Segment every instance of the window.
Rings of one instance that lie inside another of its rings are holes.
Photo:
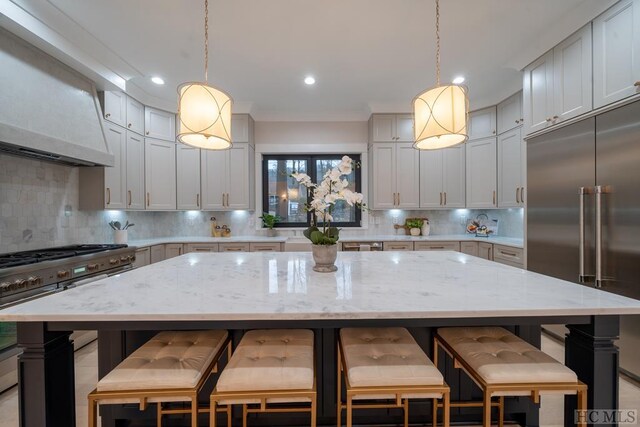
[[[306,211],[305,207],[310,198],[306,188],[298,183],[290,175],[295,172],[307,173],[315,183],[321,181],[326,171],[338,165],[343,155],[263,155],[263,212],[278,215],[281,219],[275,227],[308,227],[311,222],[311,213]],[[339,227],[360,227],[361,211],[343,201],[338,201],[334,209],[332,225]],[[350,182],[349,190],[361,192],[361,171],[360,167],[355,167],[350,175],[345,177]],[[347,154],[356,163],[360,163],[360,155]]]

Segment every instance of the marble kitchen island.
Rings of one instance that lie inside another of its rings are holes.
[[[407,326],[429,355],[432,329],[441,326],[503,325],[539,347],[541,323],[569,324],[566,362],[589,387],[589,408],[615,408],[617,404],[617,350],[612,342],[617,338],[619,315],[640,314],[640,301],[627,298],[458,253],[457,252],[339,252],[336,273],[317,273],[312,270],[313,261],[309,253],[191,253],[0,311],[0,321],[18,321],[18,340],[25,352],[20,359],[21,427],[74,426],[73,350],[67,338],[72,330],[95,329],[99,331],[99,373],[101,377],[157,330],[211,328],[231,329],[236,344],[246,329],[280,327],[313,328],[316,342],[320,425],[335,425],[335,336],[341,326]],[[116,426],[118,419],[134,419],[134,425],[151,425],[155,410],[140,414],[136,407],[101,408],[104,426]],[[440,365],[452,390],[452,398],[478,398],[478,392],[469,380],[455,371],[449,360]],[[507,416],[526,425],[537,425],[537,407],[522,398],[509,400]],[[288,415],[251,418],[250,425],[303,425],[309,420]],[[372,410],[355,419],[358,424],[395,422],[399,413]],[[452,411],[452,420],[471,421],[480,419],[476,408],[459,408]],[[418,404],[411,409],[412,421],[427,421],[430,406]]]

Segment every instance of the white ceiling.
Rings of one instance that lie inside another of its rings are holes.
[[[235,111],[250,112],[258,120],[363,120],[372,112],[409,111],[411,99],[421,90],[435,84],[435,8],[432,0],[210,0],[210,58],[209,81],[231,94],[236,103]],[[0,24],[26,38],[97,81],[100,87],[122,87],[145,103],[168,109],[175,109],[176,86],[183,81],[203,80],[203,0],[12,0],[0,8]],[[607,8],[614,0],[441,0],[442,80],[450,80],[460,73],[467,78],[472,108],[494,104],[521,88],[521,68]],[[301,81],[306,74],[314,74],[318,83],[310,88]],[[166,86],[156,86],[148,80],[153,74],[165,78]]]

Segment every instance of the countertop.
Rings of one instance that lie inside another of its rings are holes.
[[[461,318],[640,314],[640,301],[455,252],[445,251],[414,251],[410,252],[339,252],[337,262],[338,270],[333,273],[318,273],[311,270],[314,264],[310,253],[190,253],[5,309],[0,312],[0,321],[177,321],[272,320]]]
[[[372,235],[350,236],[341,236],[340,242],[358,242],[381,241],[419,241],[435,242],[444,241],[476,241],[502,245],[520,248],[524,247],[523,239],[504,237],[499,236],[486,238],[466,234],[454,235],[433,235],[425,237],[420,236],[416,237],[398,234],[399,235]],[[298,241],[305,238],[302,236],[278,236],[274,237],[258,236],[234,236],[226,238],[220,238],[196,236],[194,237],[164,237],[149,239],[131,240],[127,243],[132,246],[141,247],[145,247],[159,244],[176,243],[242,243],[251,242],[262,243],[266,242],[279,243],[284,243],[290,239]]]

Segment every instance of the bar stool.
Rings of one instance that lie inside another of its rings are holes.
[[[255,330],[245,333],[229,362],[223,371],[210,398],[211,404],[210,427],[216,427],[215,409],[225,405],[227,409],[236,404],[243,404],[243,426],[246,427],[248,413],[309,412],[311,416],[311,426],[316,427],[316,408],[317,402],[314,357],[314,333],[309,330]],[[272,406],[285,403],[301,405]],[[227,426],[231,427],[229,419]]]
[[[470,328],[439,328],[434,338],[434,363],[438,362],[438,350],[440,346],[454,361],[454,367],[463,369],[481,389],[484,395],[482,404],[483,412],[483,426],[487,427],[491,426],[491,417],[492,397],[499,397],[499,426],[502,427],[504,422],[504,396],[529,396],[535,403],[539,403],[539,395],[544,394],[577,394],[578,410],[587,410],[587,386],[578,380],[574,372],[545,353],[503,328],[499,327],[472,327]],[[577,424],[582,427],[586,426],[584,420]]]
[[[140,410],[145,410],[150,402],[157,404],[157,426],[161,427],[162,416],[168,414],[191,413],[191,427],[197,427],[197,413],[209,411],[198,407],[198,394],[213,371],[217,368],[217,363],[226,349],[231,356],[231,345],[227,330],[193,331],[161,332],[135,351],[98,382],[96,389],[88,395],[88,419],[89,427],[95,427],[97,423],[97,405],[135,403],[139,402]],[[163,409],[162,404],[171,402],[190,402],[190,409]],[[228,410],[227,415],[229,420],[232,414]]]
[[[437,425],[437,400],[441,398],[443,409],[443,426],[449,426],[449,406],[450,390],[442,375],[412,337],[406,328],[342,328],[338,342],[338,377],[337,426],[340,427],[342,410],[347,409],[347,427],[352,427],[352,409],[373,408],[404,408],[404,426],[408,427],[409,409],[409,399],[433,399],[433,426]],[[387,400],[393,403],[353,403],[354,400]],[[342,403],[342,383],[343,374],[346,387],[346,404]]]

